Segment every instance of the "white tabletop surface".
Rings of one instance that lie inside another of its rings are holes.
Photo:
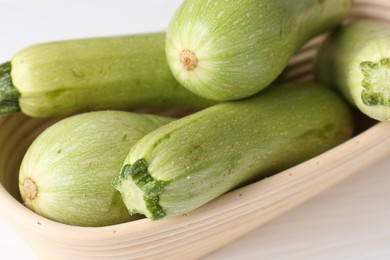
[[[386,158],[369,168],[361,170],[356,175],[288,213],[204,258],[206,259],[315,259],[390,259],[390,158]],[[35,43],[66,39],[160,31],[165,30],[170,18],[182,0],[171,0],[167,1],[155,0],[130,1],[120,0],[103,1],[59,0],[55,1],[43,0],[0,0],[0,61],[9,60],[13,54],[22,48]],[[27,244],[0,218],[0,259],[38,259]]]

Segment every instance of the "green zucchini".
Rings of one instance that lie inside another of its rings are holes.
[[[49,219],[66,224],[80,226],[105,226],[129,221],[141,217],[129,214],[118,191],[111,186],[111,181],[120,169],[124,160],[131,146],[147,133],[173,120],[172,119],[158,116],[136,114],[127,112],[113,111],[99,111],[76,115],[59,121],[47,129],[35,140],[26,153],[22,162],[19,175],[19,187],[22,198],[26,206],[35,212]]]
[[[197,94],[206,98],[220,101],[235,100],[253,95],[273,82],[286,66],[289,60],[296,50],[311,38],[320,33],[339,24],[348,13],[353,0],[249,0],[245,1],[227,0],[186,0],[179,9],[173,18],[167,32],[166,49],[168,63],[176,79],[185,87]]]
[[[24,49],[15,55],[11,61],[0,66],[0,114],[16,112],[20,110],[25,114],[36,117],[47,117],[72,114],[78,112],[94,110],[139,108],[203,108],[215,103],[199,97],[182,87],[173,77],[167,64],[165,54],[165,33],[160,33],[74,40],[41,44]]]
[[[352,118],[347,104],[330,89],[311,83],[294,83],[294,84],[274,86],[251,98],[241,101],[221,103],[170,123],[148,134],[135,144],[126,159],[120,173],[113,181],[113,186],[120,191],[126,205],[130,212],[141,213],[154,220],[186,213],[202,205],[228,191],[235,188],[271,175],[304,161],[329,149],[346,140],[352,133]]]
[[[339,28],[327,39],[321,47],[318,54],[315,69],[318,80],[324,84],[338,88],[348,100],[362,112],[370,117],[380,121],[390,121],[390,30],[389,26],[378,22],[368,21],[358,21]]]

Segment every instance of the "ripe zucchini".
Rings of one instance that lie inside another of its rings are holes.
[[[329,89],[312,83],[295,83],[295,84],[272,87],[253,97],[242,101],[221,103],[170,123],[148,134],[135,144],[126,159],[120,174],[113,181],[114,187],[120,191],[126,205],[130,212],[141,213],[154,220],[169,216],[174,216],[186,213],[202,205],[228,191],[237,187],[273,174],[313,157],[345,141],[352,134],[352,120],[349,108],[341,98]]]
[[[390,121],[390,30],[389,26],[378,22],[366,21],[357,21],[343,27],[341,27],[330,36],[321,47],[318,56],[316,63],[316,73],[318,80],[324,84],[338,88],[348,100],[362,112],[370,117],[380,121]]]
[[[289,60],[296,50],[309,39],[322,32],[339,24],[348,13],[353,0],[248,0],[244,1],[228,0],[186,0],[174,16],[168,29],[166,49],[168,63],[175,77],[182,85],[200,96],[210,99],[222,101],[239,99],[253,95],[273,82],[286,66]]]
[[[58,122],[47,129],[35,140],[28,150],[23,159],[19,175],[19,186],[22,198],[26,206],[44,217],[66,224],[81,226],[105,226],[129,221],[141,217],[129,215],[120,194],[111,185],[111,181],[120,169],[124,160],[131,146],[147,133],[173,120],[172,119],[158,116],[144,115],[115,111],[101,111],[82,114],[67,118]]]
[[[0,114],[16,112],[20,110],[25,114],[36,117],[46,117],[72,114],[77,112],[93,110],[140,108],[202,108],[215,103],[199,97],[182,87],[173,77],[167,64],[165,54],[165,33],[160,33],[63,41],[36,45],[23,50],[16,54],[11,61],[0,66]]]

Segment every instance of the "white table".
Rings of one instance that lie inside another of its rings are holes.
[[[288,213],[231,244],[204,258],[207,259],[313,259],[390,259],[390,157],[365,170]],[[32,0],[0,0],[0,60],[5,61],[22,48],[35,43],[66,39],[158,31],[163,31],[176,8],[183,1],[179,0],[162,1],[158,0],[128,1],[123,0],[101,1],[82,1],[70,0],[66,1]],[[0,259],[37,259],[28,245],[0,218]]]

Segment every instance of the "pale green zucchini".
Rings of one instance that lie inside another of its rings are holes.
[[[206,98],[222,101],[239,99],[253,95],[273,82],[286,66],[289,60],[296,50],[311,38],[320,33],[339,24],[348,13],[353,0],[248,0],[244,1],[228,0],[186,0],[174,16],[168,29],[166,49],[168,63],[176,79],[185,87],[197,94]]]
[[[335,31],[325,42],[321,47],[316,62],[316,73],[318,80],[324,84],[338,88],[348,100],[362,112],[370,117],[380,121],[390,121],[390,26],[376,22],[368,21],[357,21],[342,27]]]
[[[37,213],[45,217],[61,223],[80,226],[105,226],[125,222],[141,217],[129,214],[118,191],[111,186],[111,182],[121,168],[123,161],[132,145],[146,134],[167,123],[173,119],[158,116],[146,115],[115,111],[100,111],[77,115],[58,122],[47,129],[35,140],[26,153],[22,162],[19,175],[19,188],[25,205]]]
[[[11,61],[0,66],[0,114],[16,112],[20,110],[25,114],[36,117],[46,117],[70,114],[83,111],[113,109],[146,108],[202,108],[215,103],[199,97],[182,87],[173,77],[167,64],[165,54],[165,33],[160,33],[74,40],[41,44],[24,49],[15,55]]]
[[[269,176],[321,153],[345,141],[352,134],[352,121],[349,108],[341,98],[329,89],[312,83],[295,83],[295,84],[272,87],[249,99],[219,104],[168,124],[148,134],[135,144],[126,159],[120,174],[113,180],[113,184],[121,193],[125,203],[130,212],[141,213],[154,220],[169,216],[174,216],[186,213],[200,206],[230,190],[253,181]]]

